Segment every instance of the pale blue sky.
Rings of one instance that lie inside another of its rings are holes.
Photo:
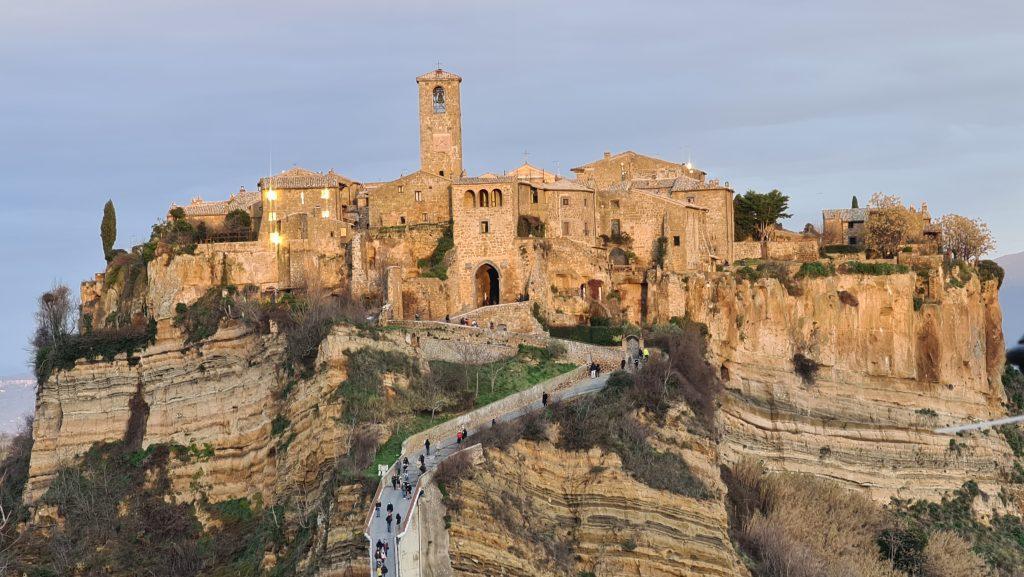
[[[846,206],[854,193],[864,202],[877,189],[928,202],[935,216],[952,210],[989,221],[1002,254],[1024,250],[1021,203],[1024,172],[1024,4],[1016,2],[856,1],[647,2],[421,1],[341,2],[0,0],[0,188],[5,224],[0,230],[5,330],[0,333],[0,375],[24,373],[34,297],[57,279],[75,285],[103,266],[98,231],[102,203],[112,197],[119,211],[119,246],[140,241],[172,201],[223,197],[267,173],[271,151],[275,171],[297,164],[318,170],[332,168],[359,180],[389,179],[418,167],[415,78],[438,62],[463,76],[463,118],[466,168],[471,174],[513,168],[528,148],[531,162],[562,171],[611,151],[628,149],[678,160],[689,154],[697,165],[739,190],[779,188],[792,197],[792,228],[819,221],[821,207]]]

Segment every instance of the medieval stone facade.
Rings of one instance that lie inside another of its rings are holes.
[[[732,259],[733,217],[732,191],[693,167],[627,151],[575,168],[571,179],[526,163],[512,170],[467,178],[463,169],[460,76],[438,69],[417,78],[420,139],[420,169],[388,182],[360,182],[330,171],[322,173],[296,167],[260,180],[258,191],[239,193],[227,201],[186,206],[186,218],[222,222],[230,207],[242,206],[252,214],[260,259],[273,254],[278,266],[265,268],[268,277],[255,284],[282,290],[304,287],[315,275],[320,283],[348,290],[358,297],[387,300],[392,315],[442,318],[486,306],[530,299],[554,322],[579,322],[614,308],[639,322],[647,271],[678,273],[709,270]],[[203,250],[216,254],[218,242]],[[621,302],[605,303],[610,294]]]

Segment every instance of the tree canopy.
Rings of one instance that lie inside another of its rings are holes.
[[[112,253],[117,234],[116,229],[116,214],[112,200],[108,200],[104,206],[100,230],[101,238],[105,259],[109,262],[112,257]]]
[[[773,235],[779,220],[793,216],[787,212],[789,197],[783,194],[778,190],[774,189],[767,193],[759,193],[753,190],[749,190],[743,195],[735,197],[734,202],[735,236],[737,240],[742,240],[752,237],[758,240],[769,241]]]
[[[866,246],[886,258],[893,258],[905,243],[920,237],[923,227],[923,220],[917,212],[904,205],[900,197],[893,195],[887,195],[879,192],[872,195],[868,205],[870,211],[869,216],[864,226],[865,233],[864,240]]]
[[[972,219],[954,214],[950,214],[942,217],[938,222],[941,232],[943,248],[957,258],[965,261],[976,260],[985,254],[995,249],[995,243],[987,225],[979,219]]]

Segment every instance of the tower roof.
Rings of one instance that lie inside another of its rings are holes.
[[[461,82],[462,78],[455,74],[444,70],[438,67],[437,69],[422,75],[416,78],[417,82],[424,81],[452,80]]]

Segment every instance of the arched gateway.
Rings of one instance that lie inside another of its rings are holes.
[[[500,300],[499,275],[497,269],[492,265],[485,263],[478,268],[475,274],[475,281],[476,307],[499,304]]]

